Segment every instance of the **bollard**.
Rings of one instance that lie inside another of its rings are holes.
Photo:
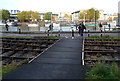
[[[74,37],[74,30],[72,28],[72,37]]]
[[[88,38],[90,36],[89,31],[88,29]]]
[[[103,36],[101,33],[101,38]]]
[[[110,28],[109,26],[109,30],[110,32]]]
[[[105,25],[104,27],[104,32],[105,30]]]
[[[60,30],[58,36],[60,37]]]
[[[21,32],[20,27],[19,29],[19,35]]]
[[[89,34],[89,29],[88,32]]]
[[[88,34],[88,38],[90,35],[91,34]]]

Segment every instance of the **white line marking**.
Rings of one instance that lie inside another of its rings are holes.
[[[82,65],[84,65],[84,44],[85,38],[83,39],[83,43],[82,54]]]
[[[45,52],[54,45],[59,41],[62,39],[60,39],[58,40],[53,44],[51,45],[42,52],[32,59],[27,63],[30,63],[34,60]]]

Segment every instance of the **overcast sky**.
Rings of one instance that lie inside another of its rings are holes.
[[[51,11],[56,13],[63,12],[70,12],[70,13],[75,11],[84,9],[88,9],[92,8],[101,9],[108,13],[117,13],[118,11],[118,3],[120,0],[0,0],[0,9],[5,9],[14,10],[12,9],[19,10],[28,10],[39,11],[44,12]]]

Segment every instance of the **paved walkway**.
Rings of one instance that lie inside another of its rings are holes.
[[[82,39],[81,37],[77,37],[73,39],[71,38],[64,38],[58,42],[53,46],[50,48],[40,56],[30,63],[28,64],[26,64],[10,73],[5,77],[3,78],[6,79],[84,79],[85,77],[85,73],[86,67],[82,65],[82,59],[81,61],[82,54],[81,56],[82,46]]]

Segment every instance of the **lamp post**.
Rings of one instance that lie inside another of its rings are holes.
[[[104,14],[104,22],[106,19],[106,15],[108,14]]]
[[[95,24],[95,31],[96,29],[96,9],[94,12]]]
[[[85,24],[85,18],[87,14],[88,13],[84,13],[84,26]]]
[[[106,15],[108,14],[104,14],[104,23],[106,20]],[[105,30],[105,25],[104,27],[104,32]]]
[[[51,24],[52,22],[52,11],[51,13]]]

